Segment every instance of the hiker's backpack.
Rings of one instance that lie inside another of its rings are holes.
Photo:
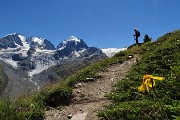
[[[137,36],[139,37],[140,36],[140,32],[138,30],[137,32]]]

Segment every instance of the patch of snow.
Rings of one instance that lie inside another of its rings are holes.
[[[18,36],[21,40],[23,44],[23,48],[26,50],[29,50],[30,46],[26,41],[26,37],[22,36],[23,35],[18,35]]]
[[[40,86],[37,84],[38,83],[32,80],[32,76],[31,78],[30,76],[29,81],[34,84],[37,88],[38,91],[40,91]]]
[[[60,48],[57,50],[62,50],[66,47],[64,46]]]
[[[80,41],[77,37],[73,36],[72,36],[67,39],[65,40],[67,41],[71,41],[80,42]]]
[[[57,49],[60,50],[61,50],[65,48],[67,44],[67,43],[72,41],[76,43],[75,44],[76,46],[79,42],[80,44],[80,39],[79,39],[74,36],[72,36],[66,39],[67,40],[62,41],[63,46],[60,48]]]
[[[42,45],[44,40],[41,38],[37,37],[33,37],[32,40],[33,41],[39,44],[40,45]]]
[[[108,57],[112,57],[113,56],[117,53],[121,51],[124,51],[128,49],[126,48],[109,48],[105,49],[101,49]]]
[[[87,50],[85,49],[83,49],[77,52],[80,54],[81,54],[85,51]]]
[[[76,50],[72,52],[72,54],[74,57],[78,57],[87,49],[82,49],[84,50],[76,51]]]
[[[4,52],[4,54],[8,53],[12,53],[18,49],[16,48],[9,48],[9,47],[6,49],[1,49],[0,51],[3,52]]]
[[[80,40],[74,36],[72,36],[63,41],[62,42],[64,45],[68,43],[67,42],[71,41],[80,42]]]
[[[79,57],[80,55],[76,50],[72,52],[72,55],[75,57]]]
[[[12,60],[13,59],[6,59],[0,58],[1,60],[9,64],[14,68],[17,69],[18,67],[18,66],[17,62]]]
[[[46,63],[46,64],[40,61],[39,61],[37,62],[36,63],[36,68],[32,70],[29,71],[28,74],[29,77],[33,77],[35,75],[40,73],[45,70],[49,68],[50,66],[55,65],[55,62],[51,61],[48,62],[50,63]]]
[[[38,55],[43,53],[44,54],[55,54],[53,53],[57,50],[52,50],[42,49],[36,48],[36,50],[35,54],[37,54]]]
[[[5,35],[4,37],[11,35],[15,35],[19,33],[13,32],[15,33]]]

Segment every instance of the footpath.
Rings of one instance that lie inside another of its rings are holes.
[[[113,85],[115,85],[118,81],[123,79],[127,74],[133,64],[134,65],[137,61],[137,56],[131,57],[133,56],[130,56],[129,55],[130,59],[125,61],[121,64],[118,64],[110,66],[102,72],[99,72],[100,77],[94,81],[92,82],[80,83],[76,84],[73,93],[74,98],[73,98],[72,102],[69,106],[65,106],[61,108],[52,108],[45,113],[45,120],[100,120],[97,116],[97,112],[104,109],[104,107],[111,104],[112,102],[105,97],[105,95],[111,92]]]

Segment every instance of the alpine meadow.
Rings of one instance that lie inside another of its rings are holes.
[[[95,111],[97,115],[100,120],[162,120],[167,119],[172,120],[176,120],[180,119],[180,29],[172,32],[167,33],[153,42],[151,40],[141,44],[137,45],[135,44],[128,47],[127,50],[122,51],[116,54],[110,58],[105,57],[97,61],[79,66],[80,63],[76,64],[68,64],[68,68],[74,67],[78,67],[76,70],[68,74],[65,79],[60,81],[55,84],[49,84],[45,87],[38,91],[30,95],[23,95],[16,100],[12,100],[8,97],[3,97],[0,101],[0,120],[42,120],[46,119],[46,112],[50,110],[62,111],[65,107],[76,103],[73,98],[75,97],[73,91],[78,83],[91,84],[100,78],[102,83],[104,78],[98,73],[104,73],[110,67],[119,65],[136,58],[136,63],[132,65],[126,76],[122,79],[119,78],[117,83],[112,86],[112,90],[110,93],[106,93],[105,98],[111,102],[112,104],[104,105],[102,110],[97,110]],[[1,70],[0,71],[1,80],[0,78],[0,91],[6,83],[7,77],[4,72],[2,66],[0,66]],[[57,66],[56,68],[53,68],[55,75],[56,73],[57,78],[61,78],[60,73]],[[80,102],[90,102],[88,97]],[[67,116],[67,120],[73,118],[73,114],[72,116]],[[84,98],[85,94],[80,94],[80,98]],[[61,114],[60,117],[61,120]]]

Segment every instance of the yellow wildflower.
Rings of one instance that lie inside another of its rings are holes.
[[[138,90],[142,92],[145,92],[147,90],[149,93],[149,89],[155,86],[155,80],[164,80],[164,77],[161,77],[149,75],[145,75],[144,77],[143,75],[143,81],[142,85],[138,87]]]

